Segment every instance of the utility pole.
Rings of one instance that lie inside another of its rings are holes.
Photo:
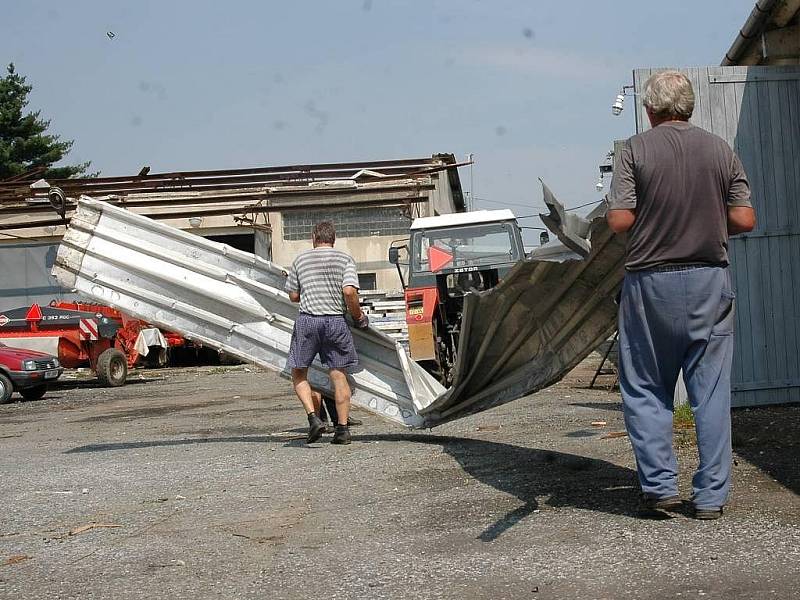
[[[470,211],[474,210],[475,203],[474,186],[474,153],[467,153],[467,159],[470,164],[470,185],[469,202],[467,206],[467,210]]]

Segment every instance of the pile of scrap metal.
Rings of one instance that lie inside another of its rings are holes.
[[[566,212],[545,186],[545,200],[551,212],[542,218],[560,240],[535,250],[529,258],[517,264],[501,283],[489,291],[468,294],[464,302],[463,331],[452,386],[447,389],[412,360],[397,342],[374,329],[353,332],[362,365],[352,376],[353,404],[410,427],[431,427],[514,400],[557,382],[613,332],[616,325],[615,295],[623,279],[623,244],[605,225],[603,204],[584,219]],[[296,307],[282,290],[286,275],[282,269],[256,256],[210,241],[97,200],[81,199],[59,251],[53,274],[63,286],[142,319],[247,361],[288,375],[286,364]],[[311,385],[325,393],[332,394],[325,369],[316,362],[309,373]]]

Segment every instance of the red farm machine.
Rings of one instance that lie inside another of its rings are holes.
[[[124,385],[128,371],[140,358],[137,343],[140,332],[151,326],[141,321],[130,318],[116,310],[106,306],[79,302],[66,302],[54,301],[48,306],[34,305],[6,311],[0,314],[0,341],[9,346],[41,351],[57,357],[65,368],[91,367],[102,384],[109,387]],[[181,345],[184,339],[172,334],[165,334],[167,344]],[[161,355],[161,360],[165,360],[165,355]]]

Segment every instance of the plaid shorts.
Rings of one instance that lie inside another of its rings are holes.
[[[309,367],[318,353],[323,364],[329,368],[342,369],[349,369],[358,365],[358,359],[350,329],[343,316],[316,316],[300,313],[294,325],[287,366],[292,369]]]

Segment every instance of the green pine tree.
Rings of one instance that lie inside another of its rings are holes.
[[[39,111],[24,114],[24,110],[28,103],[28,95],[33,87],[26,84],[26,78],[17,73],[12,62],[7,69],[8,74],[0,80],[0,180],[23,174],[38,167],[46,169],[36,176],[48,179],[58,179],[79,176],[86,176],[90,162],[69,166],[52,167],[56,163],[61,161],[73,145],[73,141],[61,141],[58,135],[46,134],[51,121],[42,119]]]

